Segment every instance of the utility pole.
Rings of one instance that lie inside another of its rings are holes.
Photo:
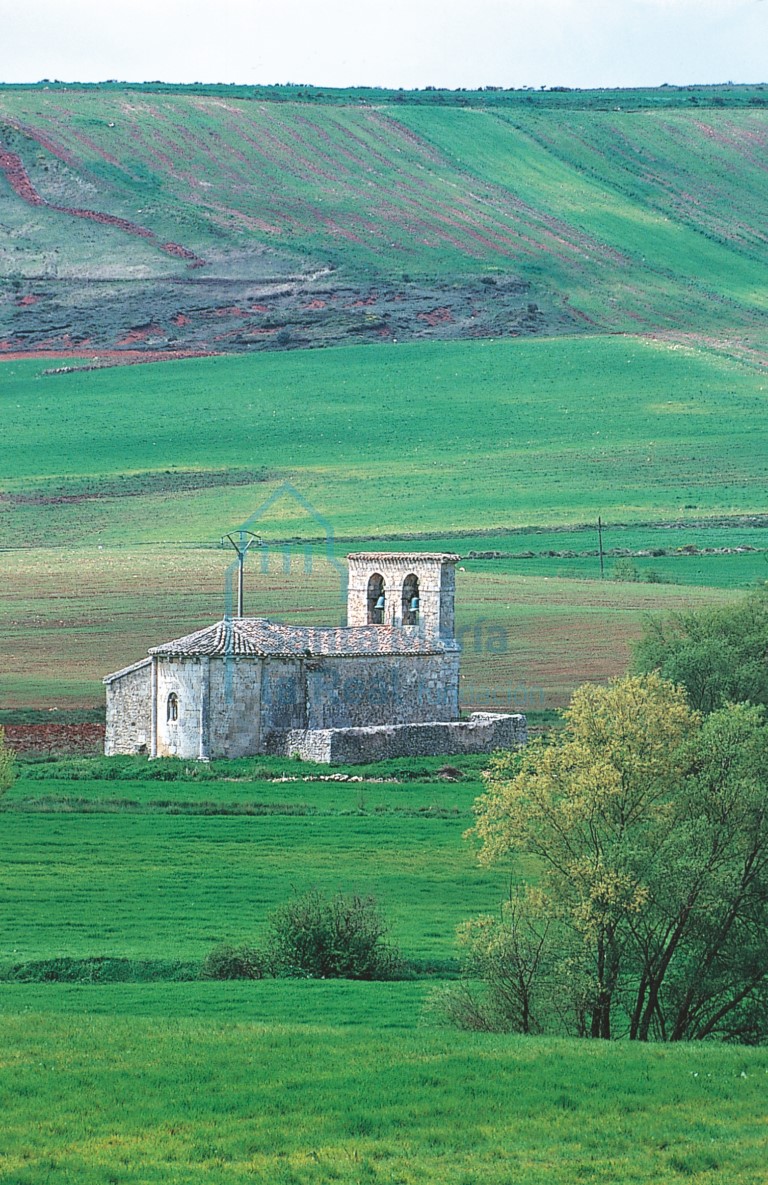
[[[238,554],[238,576],[237,617],[241,618],[243,614],[243,596],[244,564],[247,551],[255,544],[261,546],[262,541],[260,537],[252,532],[244,529],[223,536],[221,543],[222,547],[228,541]]]
[[[602,533],[602,521],[600,515],[598,518],[598,531],[599,549],[600,571],[601,579],[604,579],[604,555]]]

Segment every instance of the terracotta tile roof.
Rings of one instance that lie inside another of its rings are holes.
[[[353,627],[324,627],[284,625],[257,618],[226,619],[193,633],[150,649],[150,655],[181,657],[204,656],[270,656],[291,657],[437,654],[461,649],[454,640],[421,635],[414,629],[370,625]]]
[[[403,562],[415,562],[422,561],[439,562],[445,564],[455,564],[461,559],[460,555],[454,553],[432,552],[391,552],[366,551],[351,553],[347,556],[348,560],[368,562],[386,561]]]

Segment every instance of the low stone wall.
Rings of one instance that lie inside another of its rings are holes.
[[[527,722],[525,716],[479,712],[464,721],[331,729],[295,730],[270,737],[269,751],[298,756],[305,760],[334,764],[367,763],[397,757],[445,756],[475,753],[489,753],[497,749],[508,749],[527,743]]]

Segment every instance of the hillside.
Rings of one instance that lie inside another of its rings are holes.
[[[0,87],[0,351],[138,355],[259,350],[366,340],[619,332],[690,336],[764,355],[768,306],[762,275],[768,250],[766,180],[768,117],[761,88],[529,94],[311,93],[297,89]]]

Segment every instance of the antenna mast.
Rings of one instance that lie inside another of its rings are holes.
[[[237,617],[241,618],[243,614],[243,584],[245,555],[253,544],[262,545],[261,537],[250,531],[241,528],[240,530],[226,535],[220,540],[223,547],[227,541],[234,548],[238,556],[238,576]]]

